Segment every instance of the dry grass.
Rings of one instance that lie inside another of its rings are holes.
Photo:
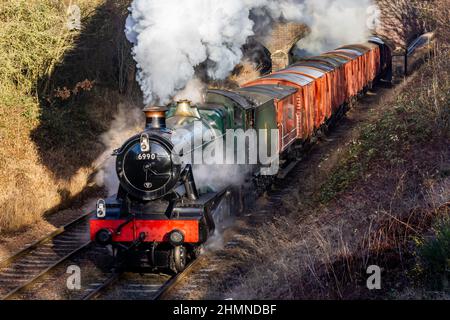
[[[301,190],[285,200],[284,210],[289,210],[287,217],[278,217],[243,240],[241,250],[237,252],[235,257],[245,268],[238,281],[231,283],[226,289],[227,297],[250,299],[336,299],[434,297],[427,290],[423,274],[417,271],[416,251],[422,240],[433,236],[432,226],[438,219],[448,219],[450,212],[450,151],[447,146],[450,136],[450,73],[448,51],[440,50],[434,59],[418,71],[396,99],[390,102],[381,118],[367,125],[337,165],[330,172],[329,178],[316,187],[313,200]],[[382,288],[380,292],[370,292],[366,287],[366,267],[375,263],[383,268]]]
[[[31,225],[48,213],[70,204],[72,200],[95,188],[92,180],[93,162],[105,149],[98,137],[108,126],[120,103],[133,106],[134,102],[129,100],[134,88],[126,85],[131,58],[124,53],[129,51],[126,42],[117,35],[123,35],[123,21],[129,1],[85,0],[74,1],[36,0],[16,0],[0,2],[0,91],[0,205],[0,232],[10,232]],[[67,25],[67,9],[69,4],[77,4],[81,9],[81,30],[68,30]],[[127,91],[128,95],[118,94]]]
[[[231,76],[229,77],[230,81],[237,83],[240,86],[246,83],[256,79],[260,77],[261,75],[261,68],[257,66],[252,62],[248,60],[244,60],[235,70]]]

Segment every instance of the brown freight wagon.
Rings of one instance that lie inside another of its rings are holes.
[[[305,140],[310,137],[323,125],[346,103],[370,87],[381,71],[381,51],[379,45],[372,43],[361,44],[345,46],[318,56],[306,58],[286,68],[244,84],[243,87],[248,88],[256,86],[275,85],[292,87],[297,89],[292,98],[279,101],[276,106],[278,127],[280,131],[280,152],[285,150],[298,139]]]

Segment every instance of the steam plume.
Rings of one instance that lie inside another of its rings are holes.
[[[134,44],[133,53],[138,68],[137,79],[143,92],[145,103],[166,103],[185,87],[195,78],[196,70],[199,66],[206,69],[207,76],[211,79],[218,80],[226,78],[243,57],[242,47],[250,37],[268,34],[273,23],[281,20],[303,23],[309,26],[311,32],[307,38],[299,43],[299,48],[309,53],[317,53],[334,48],[343,44],[365,40],[368,30],[366,25],[368,8],[372,0],[228,0],[224,1],[210,0],[133,0],[130,9],[130,14],[127,20],[125,30],[128,40]],[[192,86],[188,91],[192,94],[197,87]]]
[[[171,0],[134,0],[130,9],[131,13],[127,20],[126,27],[127,38],[134,44],[133,52],[138,68],[137,80],[140,84],[144,95],[144,103],[154,102],[165,103],[177,92],[183,89],[195,75],[195,68],[201,64],[205,64],[208,76],[212,79],[222,79],[226,78],[242,58],[242,47],[250,36],[254,36],[254,29],[258,29],[255,24],[264,22],[264,25],[269,25],[268,20],[258,19],[264,15],[271,21],[282,18],[292,20],[301,20],[302,16],[301,11],[296,8],[293,0],[282,0],[277,2],[268,0],[228,0],[224,1],[208,0],[191,0],[187,1]],[[254,19],[250,18],[251,11]]]
[[[95,161],[94,166],[98,169],[95,180],[98,185],[105,187],[109,197],[118,191],[119,181],[115,169],[115,157],[111,156],[112,152],[123,144],[131,136],[138,133],[142,128],[142,124],[144,121],[142,112],[138,108],[120,103],[118,106],[118,112],[115,116],[111,124],[111,128],[101,136],[101,141],[105,148],[105,152]]]
[[[297,51],[299,55],[316,55],[336,48],[345,44],[359,43],[366,41],[370,33],[368,21],[369,8],[372,4],[372,0],[303,0],[305,14],[308,18],[304,21],[309,27],[311,31],[309,35],[297,43]]]

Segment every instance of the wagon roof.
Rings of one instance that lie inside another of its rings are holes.
[[[304,77],[306,81],[312,82],[313,80],[307,77],[318,78],[322,77],[325,73],[324,71],[316,69],[306,66],[300,66],[294,65],[289,67],[282,70],[280,71],[286,71],[299,72],[303,73],[308,76],[303,76]]]
[[[320,56],[311,57],[310,60],[319,61],[326,63],[331,67],[334,68],[338,67],[347,62],[348,61],[343,62],[340,60],[335,59],[335,58],[324,55],[320,55]]]
[[[274,79],[287,81],[294,84],[294,85],[303,86],[308,84],[312,81],[308,77],[298,74],[286,72],[284,73],[273,73],[262,78],[263,79]],[[284,70],[287,71],[289,70]]]
[[[347,51],[340,49],[342,50],[335,50],[327,52],[327,53],[325,54],[334,55],[337,57],[341,58],[342,56],[347,57],[348,61],[349,61],[355,58],[356,54],[357,53],[354,53]],[[343,57],[342,59],[344,59]]]
[[[384,45],[388,46],[391,50],[394,50],[395,49],[395,45],[394,42],[378,35],[379,36],[374,36],[370,37],[368,41],[371,43],[375,43],[379,45]]]
[[[340,65],[347,63],[350,59],[350,57],[346,56],[344,57],[337,54],[337,53],[328,52],[321,55],[321,56],[329,58],[334,60],[340,63]]]
[[[323,62],[305,59],[294,64],[293,66],[306,66],[315,68],[325,71],[323,72],[328,72],[334,70],[334,68],[330,66]]]
[[[337,49],[350,49],[355,50],[363,54],[370,50],[371,48],[368,46],[371,44],[367,43],[367,45],[363,44],[354,44],[343,46]]]
[[[238,94],[237,93],[225,90],[209,89],[207,92],[227,97],[241,106],[245,109],[250,109],[253,107],[245,98]]]
[[[281,100],[297,92],[297,89],[289,86],[277,85],[251,85],[253,86],[244,87],[238,90],[238,92],[248,97],[256,103],[260,105],[265,103],[271,100],[276,99]]]
[[[352,60],[353,58],[354,60],[355,56],[361,56],[364,54],[356,50],[347,48],[339,48],[341,49],[337,49],[333,52],[345,52],[351,54],[353,54]]]
[[[372,36],[369,38],[369,42],[375,43],[380,45],[384,45],[385,43],[385,41],[381,38],[377,36]]]
[[[338,49],[333,51],[327,52],[327,54],[334,55],[341,55],[346,57],[350,60],[354,59],[357,55],[357,53],[355,52],[351,52],[345,49]]]

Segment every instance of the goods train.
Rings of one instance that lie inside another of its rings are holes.
[[[163,107],[145,107],[146,126],[143,132],[132,137],[115,151],[117,176],[120,182],[117,195],[97,203],[96,215],[90,222],[91,239],[102,245],[111,246],[114,254],[138,264],[180,272],[185,268],[189,260],[198,256],[202,247],[215,231],[216,223],[228,215],[238,215],[251,205],[251,200],[270,185],[276,177],[272,175],[262,175],[262,165],[254,165],[245,174],[245,183],[217,188],[196,185],[193,165],[182,162],[173,151],[179,131],[195,135],[194,122],[202,123],[200,134],[208,131],[218,139],[222,139],[227,129],[252,129],[277,130],[277,155],[280,160],[281,171],[286,170],[302,153],[312,138],[342,115],[351,103],[379,80],[390,81],[392,65],[391,49],[381,38],[373,37],[367,43],[344,46],[324,54],[303,59],[282,70],[266,75],[247,83],[236,90],[208,90],[203,104],[193,105],[187,100]],[[272,139],[269,135],[263,139]]]

